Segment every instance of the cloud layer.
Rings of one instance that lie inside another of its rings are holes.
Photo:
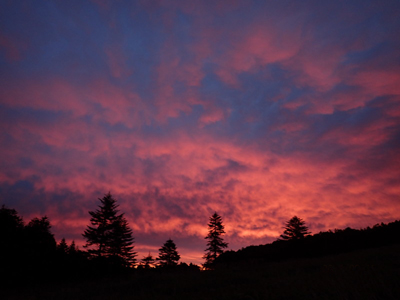
[[[139,254],[156,253],[168,237],[174,239],[185,261],[201,262],[209,216],[215,211],[222,215],[227,231],[226,240],[232,249],[273,241],[280,235],[284,222],[295,214],[305,219],[312,232],[349,226],[357,228],[400,218],[400,41],[400,4],[396,1],[339,1],[328,3],[317,1],[288,2],[208,1],[128,1],[54,2],[5,1],[0,12],[0,202],[16,209],[25,219],[44,214],[49,215],[57,240],[62,237],[82,243],[81,234],[90,220],[88,211],[96,209],[97,199],[109,191],[115,196],[133,229]]]

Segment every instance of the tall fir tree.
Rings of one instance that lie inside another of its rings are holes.
[[[225,234],[224,227],[222,223],[222,218],[215,212],[210,218],[208,226],[209,233],[204,239],[208,239],[206,253],[203,258],[205,259],[205,263],[202,265],[206,268],[210,268],[214,262],[217,257],[224,251],[223,249],[228,247],[228,243],[223,241],[222,235]]]
[[[119,261],[123,266],[133,266],[136,262],[136,252],[133,251],[134,247],[133,242],[132,231],[129,227],[127,222],[123,214],[118,214],[118,206],[109,191],[103,198],[99,199],[101,203],[96,211],[88,211],[91,216],[90,222],[92,226],[88,226],[82,235],[86,238],[87,242],[84,247],[89,248],[88,251],[93,257],[100,257],[111,258],[115,261]]]
[[[286,222],[286,224],[284,228],[285,229],[283,233],[280,237],[283,240],[294,240],[303,238],[307,235],[311,233],[309,231],[308,233],[308,228],[305,224],[305,221],[300,218],[299,219],[296,215],[290,219],[290,220]]]
[[[134,252],[134,247],[133,245],[134,239],[132,236],[132,230],[129,226],[127,221],[122,214],[117,217],[117,218],[113,226],[113,234],[111,237],[110,250],[110,254],[115,258],[122,259],[122,263],[126,266],[131,266],[136,264],[136,252]]]
[[[159,261],[159,266],[162,267],[172,267],[177,266],[178,262],[180,259],[180,255],[178,254],[176,244],[170,239],[168,239],[164,245],[159,250],[159,256],[156,261]]]

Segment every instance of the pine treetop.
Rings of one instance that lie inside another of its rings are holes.
[[[129,226],[127,221],[123,213],[119,213],[118,206],[116,201],[109,192],[103,198],[99,198],[100,203],[101,203],[96,211],[90,211],[91,218],[90,220],[91,226],[89,225],[83,234],[87,241],[86,245],[83,247],[90,248],[88,251],[92,256],[111,258],[121,261],[124,265],[129,266],[136,263],[136,252],[134,252],[134,239],[132,236],[132,230]]]
[[[284,228],[285,229],[283,233],[280,237],[284,240],[299,239],[303,238],[310,233],[307,226],[305,225],[305,221],[300,218],[299,219],[296,215],[290,219],[290,220],[286,222],[286,224]]]
[[[176,244],[170,239],[168,239],[164,245],[159,249],[159,257],[156,259],[160,262],[160,266],[167,266],[171,267],[172,266],[176,266],[178,262],[180,259],[180,255],[178,254]]]
[[[223,248],[227,248],[228,245],[229,244],[223,241],[222,235],[225,234],[224,227],[222,223],[222,218],[216,212],[210,217],[208,225],[209,232],[205,239],[208,239],[206,253],[203,257],[205,260],[204,266],[207,267],[211,266],[212,264],[219,255],[224,252]]]

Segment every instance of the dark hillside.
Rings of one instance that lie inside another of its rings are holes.
[[[359,230],[348,228],[341,230],[330,231],[308,236],[302,239],[285,241],[279,240],[269,244],[257,246],[251,246],[243,248],[237,251],[228,251],[219,256],[216,261],[216,267],[223,267],[232,264],[244,263],[275,262],[295,258],[308,258],[343,253],[355,250],[396,244],[400,244],[400,221],[396,221],[388,224],[378,224],[373,227]]]

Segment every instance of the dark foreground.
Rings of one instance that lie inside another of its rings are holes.
[[[135,271],[123,276],[112,276],[100,279],[81,279],[77,280],[69,279],[62,282],[18,284],[2,288],[2,299],[36,299],[40,300],[51,299],[94,299],[98,300],[109,299],[227,299],[331,299],[400,299],[400,244],[379,248],[360,250],[349,253],[325,257],[305,259],[298,259],[284,262],[259,264],[255,263],[232,266],[214,271],[197,272],[191,270],[175,272],[152,270]]]

